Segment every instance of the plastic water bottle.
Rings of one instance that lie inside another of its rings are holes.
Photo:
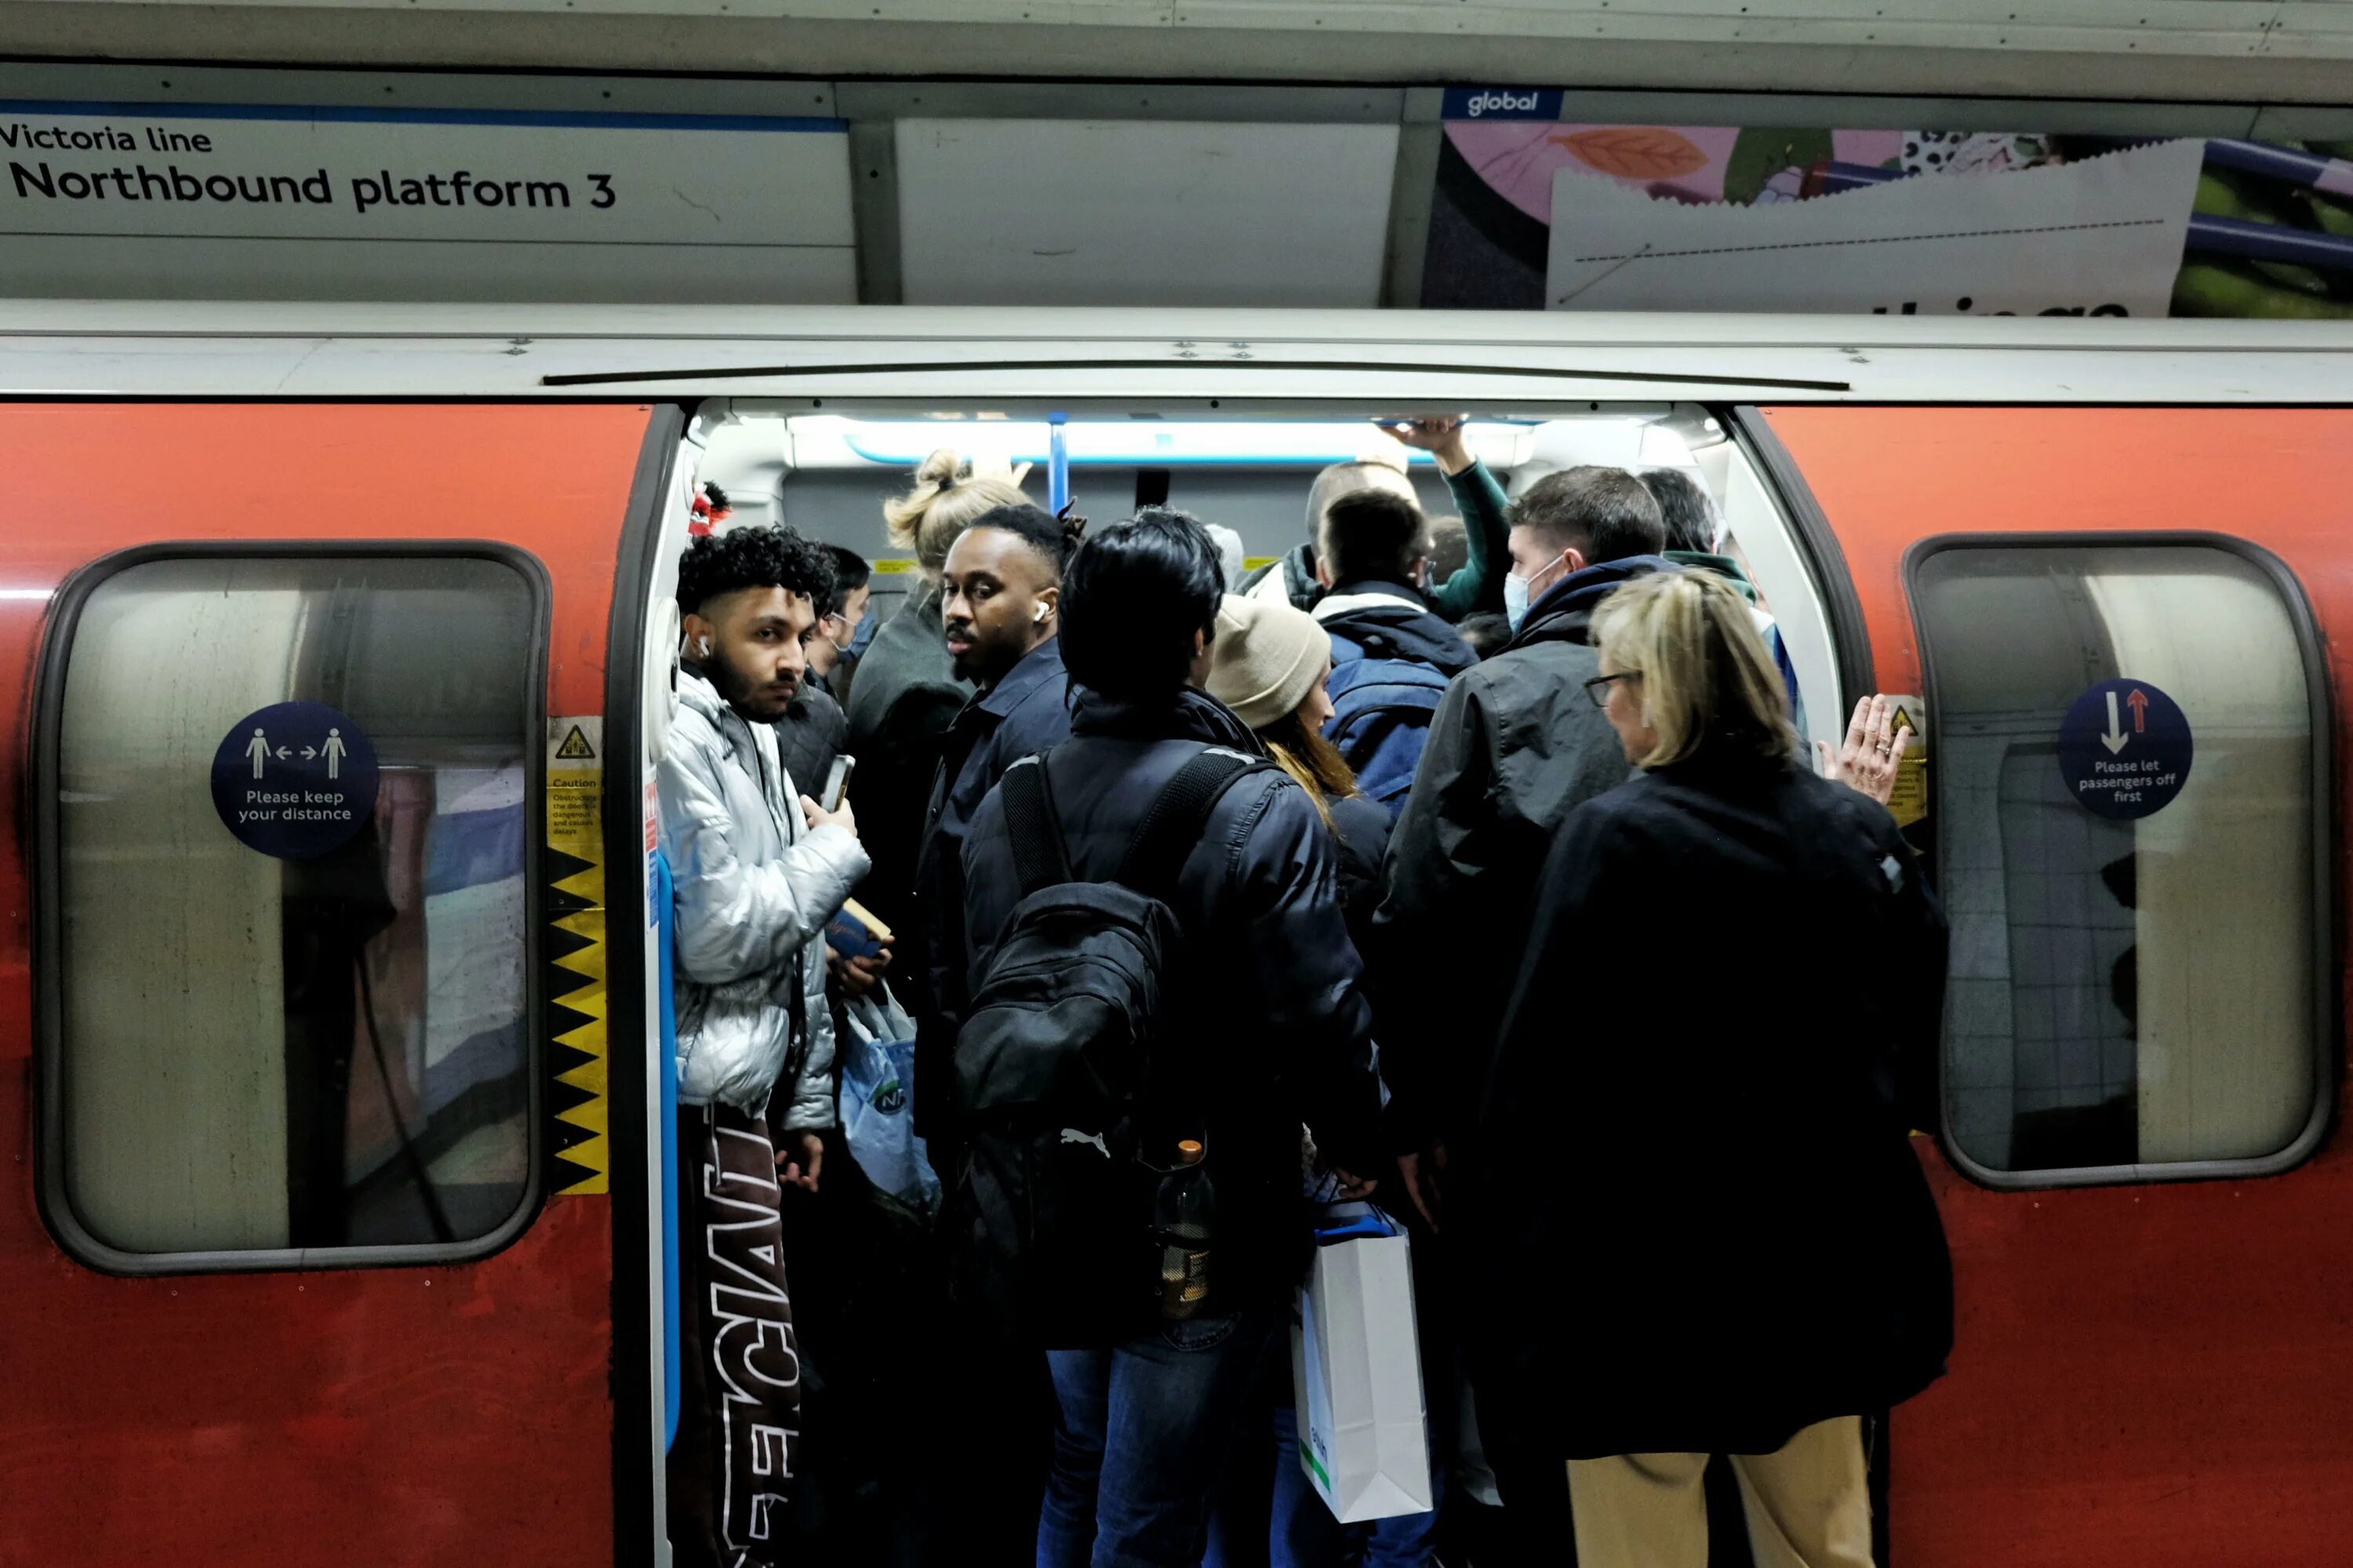
[[[1208,1309],[1210,1297],[1210,1249],[1215,1219],[1215,1193],[1209,1176],[1203,1165],[1204,1150],[1201,1142],[1189,1139],[1177,1143],[1176,1166],[1161,1178],[1155,1195],[1152,1227],[1160,1264],[1160,1314],[1166,1320],[1184,1320]]]

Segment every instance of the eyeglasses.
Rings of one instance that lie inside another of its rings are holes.
[[[1606,708],[1611,684],[1620,681],[1640,681],[1640,672],[1620,672],[1599,675],[1582,683],[1585,691],[1597,708]]]

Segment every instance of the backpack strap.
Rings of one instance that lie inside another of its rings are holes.
[[[1209,746],[1187,761],[1157,794],[1114,876],[1120,884],[1157,897],[1172,888],[1184,861],[1206,828],[1208,816],[1227,789],[1243,775],[1272,767],[1271,761]]]
[[[1045,754],[1018,762],[1007,770],[999,784],[1020,895],[1025,897],[1039,889],[1072,881],[1072,873],[1057,812],[1052,802]]]

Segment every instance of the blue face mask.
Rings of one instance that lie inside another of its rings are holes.
[[[1503,587],[1506,620],[1514,634],[1520,628],[1530,608],[1530,586],[1535,577],[1541,576],[1567,554],[1565,549],[1530,577],[1525,577],[1516,573],[1507,573]]]

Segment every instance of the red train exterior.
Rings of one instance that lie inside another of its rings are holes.
[[[0,852],[0,1127],[9,1160],[0,1205],[0,1326],[8,1389],[0,1404],[0,1563],[438,1563],[464,1559],[575,1564],[638,1558],[645,1478],[615,1473],[633,1407],[621,1389],[646,1347],[618,1342],[616,1224],[625,1209],[608,1195],[550,1196],[512,1246],[466,1265],[122,1277],[70,1257],[45,1225],[37,1193],[33,903],[24,813]],[[2195,1568],[2346,1561],[2343,1499],[2353,1484],[2353,1159],[2334,1137],[2301,1167],[2266,1178],[2038,1191],[1980,1187],[1921,1140],[1955,1249],[1959,1339],[1950,1375],[1894,1417],[1892,1560],[1903,1568]],[[137,545],[190,541],[493,539],[534,556],[553,583],[546,712],[611,715],[615,597],[638,545],[649,450],[676,431],[676,411],[638,405],[79,403],[0,405],[0,657],[26,694],[5,743],[23,790],[47,595],[90,561]],[[1820,405],[1765,411],[1843,553],[1881,690],[1920,691],[1923,672],[1902,567],[1911,546],[1936,535],[2201,528],[2237,535],[2273,553],[2296,575],[2318,620],[2337,704],[2349,686],[2337,633],[2353,617],[2353,563],[2342,477],[2353,469],[2353,409],[1885,408]],[[2349,867],[2333,842],[2328,864],[2340,905]],[[636,779],[607,779],[607,800],[634,800]]]
[[[33,1186],[32,937],[26,842],[19,832],[0,847],[0,895],[8,913],[0,968],[0,1125],[9,1128],[11,1187],[0,1207],[0,1298],[8,1304],[0,1464],[11,1499],[0,1510],[0,1563],[60,1564],[163,1560],[189,1564],[608,1561],[614,1553],[611,1203],[604,1197],[551,1197],[512,1246],[461,1266],[116,1277],[72,1260],[45,1229]],[[132,546],[195,540],[497,538],[536,556],[553,583],[547,712],[597,713],[605,707],[607,640],[618,546],[650,414],[645,407],[201,406],[74,404],[0,408],[0,577],[16,596],[0,601],[0,662],[28,694],[49,590],[90,561]],[[11,735],[11,776],[24,778],[28,702]]]

